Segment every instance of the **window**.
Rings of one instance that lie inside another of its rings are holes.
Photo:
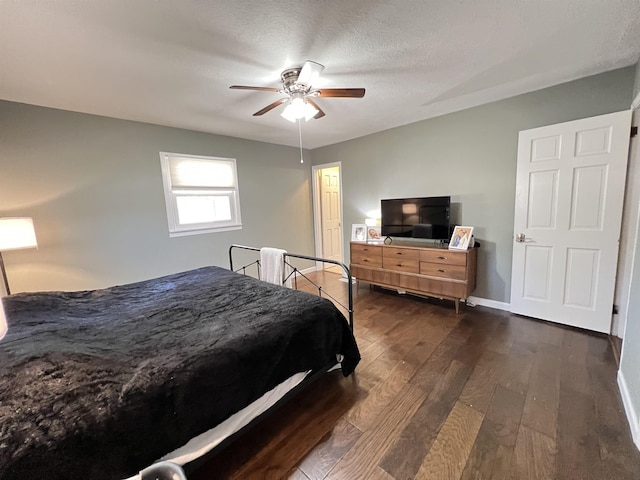
[[[207,157],[160,152],[162,172],[170,236],[176,236],[239,229],[241,225],[238,186],[237,181],[236,160],[231,158]]]

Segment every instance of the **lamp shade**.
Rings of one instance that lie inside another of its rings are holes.
[[[24,217],[7,217],[5,218],[0,218],[0,251],[30,248],[38,247],[32,218]]]

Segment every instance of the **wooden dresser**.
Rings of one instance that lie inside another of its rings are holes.
[[[477,248],[472,248],[466,251],[451,250],[434,246],[424,247],[393,242],[389,245],[360,242],[351,242],[351,260],[350,269],[352,274],[357,280],[387,288],[410,293],[454,300],[457,314],[459,311],[459,300],[467,298],[476,289]]]

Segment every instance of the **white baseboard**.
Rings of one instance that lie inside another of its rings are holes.
[[[309,267],[305,269],[297,270],[296,275],[298,275],[298,272],[302,274],[306,274],[311,273],[317,271],[316,267],[314,265],[313,267]]]
[[[317,271],[321,271],[323,270],[316,267],[310,267],[302,270],[297,270],[301,273],[305,274]],[[342,269],[341,273],[342,279],[341,277],[341,281],[346,282],[346,271]],[[352,276],[352,279],[355,284],[355,277]]]
[[[510,311],[510,304],[505,302],[501,302],[489,299],[482,298],[478,297],[470,296],[467,300],[475,305],[484,306],[500,310],[506,311]]]
[[[623,403],[631,431],[633,440],[637,448],[640,450],[640,423],[638,415],[634,408],[632,400],[629,393],[625,379],[621,371],[619,371],[617,376],[618,384]]]
[[[348,283],[348,280],[346,276],[343,276],[339,279],[341,282]],[[357,283],[357,279],[354,277],[352,277],[352,284],[356,284]]]

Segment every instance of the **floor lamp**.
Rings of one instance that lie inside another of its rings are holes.
[[[2,256],[2,251],[37,247],[37,242],[32,218],[26,218],[6,217],[0,219],[0,269],[4,283],[5,288],[7,295],[11,294]]]

